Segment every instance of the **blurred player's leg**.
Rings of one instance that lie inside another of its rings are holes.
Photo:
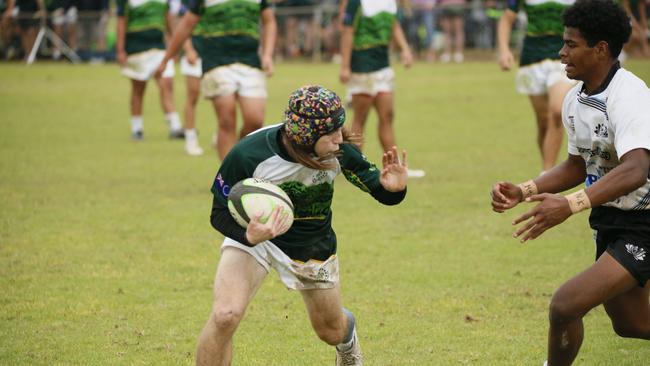
[[[131,114],[131,126],[132,138],[135,140],[141,140],[143,137],[143,123],[142,110],[144,94],[146,89],[146,81],[131,79],[132,88],[131,89],[131,98],[130,102]]]
[[[549,119],[548,95],[544,94],[542,95],[530,95],[529,98],[534,111],[537,125],[537,144],[542,157],[542,166],[544,171],[548,170],[554,166],[556,161],[555,160],[551,160],[547,157],[545,148],[548,129]],[[557,157],[557,152],[555,156]]]
[[[637,280],[606,251],[594,265],[562,285],[555,293],[551,301],[549,313],[550,326],[548,344],[548,366],[570,365],[576,357],[583,340],[583,325],[582,318],[588,311],[610,299],[615,298],[637,287]],[[648,311],[646,298],[646,312]]]
[[[162,107],[170,129],[170,138],[183,138],[183,132],[182,125],[178,115],[176,112],[173,93],[173,77],[163,77],[156,79],[160,92],[160,99]]]
[[[387,151],[394,146],[396,146],[396,139],[393,125],[394,113],[394,100],[393,93],[381,92],[374,98],[374,105],[378,115],[378,135],[383,151]]]
[[[367,120],[370,109],[373,103],[374,98],[372,96],[365,94],[353,94],[352,97],[352,104],[354,113],[353,120],[352,128],[351,129],[352,133],[362,136],[364,135],[365,124]]]
[[[217,138],[216,149],[221,160],[223,160],[227,154],[235,144],[237,142],[236,127],[236,97],[234,93],[212,98],[213,106],[218,119]]]
[[[262,127],[264,119],[265,113],[266,98],[248,97],[239,96],[238,98],[242,115],[243,123],[239,136],[240,139]]]
[[[563,138],[565,133],[561,117],[563,100],[569,90],[573,87],[573,83],[563,82],[559,82],[548,88],[548,120],[542,153],[544,160],[544,170],[548,170],[556,164],[559,153],[562,146]]]
[[[199,155],[203,154],[203,149],[199,146],[195,120],[195,113],[200,93],[200,78],[191,76],[186,76],[186,81],[187,97],[184,111],[185,121],[185,134],[186,152],[190,155]]]
[[[230,365],[232,358],[232,338],[243,316],[248,305],[255,295],[267,273],[265,269],[259,264],[253,256],[241,250],[234,248],[224,248],[222,252],[215,278],[213,306],[209,317],[199,337],[196,365],[225,366]]]

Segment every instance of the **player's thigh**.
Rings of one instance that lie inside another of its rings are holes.
[[[548,117],[548,111],[549,105],[548,94],[542,94],[540,95],[529,95],[529,100],[535,114],[538,125],[543,126],[541,125],[546,125]]]
[[[215,277],[214,288],[214,308],[226,307],[237,310],[243,311],[250,302],[261,285],[267,274],[266,269],[261,265],[257,261],[253,256],[239,249],[230,247],[223,248]]]
[[[572,82],[568,81],[559,81],[552,85],[548,89],[548,97],[549,111],[555,115],[561,115],[561,112],[563,101],[567,93],[573,86]]]
[[[394,110],[394,94],[391,92],[379,92],[374,99],[374,105],[379,115],[381,120],[388,118],[392,119],[392,117]]]
[[[334,324],[342,317],[342,302],[339,284],[337,283],[333,288],[323,289],[302,290],[301,294],[311,321],[315,328],[326,324]]]
[[[605,252],[593,265],[564,284],[556,291],[551,302],[551,310],[561,316],[582,316],[591,309],[609,300],[627,292],[637,286],[637,280],[616,260],[609,253]]]
[[[143,96],[146,89],[147,81],[138,80],[134,79],[131,79],[132,91],[134,96],[142,97]]]
[[[611,320],[615,328],[624,329],[628,329],[632,328],[634,324],[650,324],[650,281],[643,287],[637,286],[626,292],[620,295],[608,300],[604,304],[605,309]]]
[[[236,101],[237,99],[235,94],[227,94],[229,95],[216,96],[211,99],[213,107],[218,118],[219,125],[236,125]]]
[[[266,98],[258,97],[249,97],[239,96],[238,100],[239,100],[242,116],[244,123],[253,123],[258,124],[261,126],[263,122],[265,113]]]

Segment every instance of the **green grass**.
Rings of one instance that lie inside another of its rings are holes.
[[[41,63],[31,66],[0,64],[0,292],[0,365],[176,365],[193,363],[196,340],[210,309],[212,284],[222,238],[209,224],[210,187],[219,162],[213,152],[197,158],[184,155],[182,142],[168,140],[154,85],[147,91],[145,111],[145,142],[135,143],[129,140],[128,83],[114,66],[74,66]],[[517,182],[539,174],[540,164],[534,138],[533,114],[526,98],[514,93],[513,73],[502,73],[494,63],[469,63],[462,65],[417,64],[408,72],[397,66],[396,127],[399,146],[408,149],[411,166],[427,170],[426,178],[410,182],[407,200],[397,207],[382,207],[341,178],[337,183],[334,205],[334,225],[339,238],[342,286],[345,305],[356,314],[367,365],[541,365],[545,358],[548,302],[555,288],[592,263],[594,250],[586,214],[578,215],[525,246],[512,239],[510,222],[524,207],[500,216],[489,210],[490,184],[503,178]],[[311,329],[299,294],[287,291],[272,272],[251,305],[235,337],[235,365],[330,365],[334,359],[333,350],[318,340]],[[645,365],[650,359],[648,342],[616,337],[601,306],[585,317],[585,341],[576,365]],[[268,124],[280,121],[288,93],[304,83],[321,83],[345,95],[335,65],[277,64],[276,75],[269,80]],[[208,102],[199,103],[198,124],[202,146],[208,148],[216,120]],[[373,160],[380,158],[374,114],[368,123],[366,153]],[[626,67],[650,82],[650,62],[630,61]],[[182,109],[182,78],[177,78],[176,100]]]

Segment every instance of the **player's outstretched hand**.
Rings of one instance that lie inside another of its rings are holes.
[[[491,193],[492,205],[493,211],[501,213],[516,206],[523,199],[523,193],[519,187],[509,182],[497,182],[492,188]]]
[[[513,221],[513,226],[526,221],[525,224],[518,229],[512,236],[519,239],[522,243],[528,240],[534,239],[538,237],[547,230],[565,221],[572,213],[567,199],[562,195],[546,193],[542,193],[528,197],[525,202],[530,202],[537,201],[541,203],[539,204]]]
[[[407,163],[407,155],[405,150],[402,150],[402,158],[400,161],[396,146],[394,146],[384,153],[382,159],[382,168],[380,178],[380,182],[384,189],[393,192],[397,192],[402,191],[406,188],[408,176],[407,171],[408,166]]]
[[[253,216],[247,226],[246,235],[247,240],[252,244],[258,244],[264,241],[269,240],[285,233],[289,228],[289,214],[284,211],[282,207],[278,205],[274,209],[266,223],[262,223],[259,221],[262,215],[262,213]]]

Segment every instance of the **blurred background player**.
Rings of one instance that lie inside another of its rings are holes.
[[[466,0],[439,0],[438,5],[440,13],[440,23],[444,36],[444,47],[442,55],[440,57],[440,62],[447,63],[453,60],[453,62],[460,63],[464,61],[465,30],[464,32],[465,22],[465,14]]]
[[[187,154],[194,156],[198,156],[203,154],[203,150],[199,144],[196,126],[196,108],[200,93],[200,83],[202,74],[201,59],[197,50],[200,46],[201,38],[195,34],[200,32],[201,22],[199,22],[195,28],[192,36],[185,41],[183,45],[183,54],[180,59],[180,66],[181,74],[185,76],[186,84],[186,101],[184,110],[185,128],[184,132],[185,136],[185,150]],[[178,3],[178,9],[176,14],[181,17],[188,11],[188,1],[185,0]],[[174,22],[174,28],[178,27],[180,19]]]
[[[393,38],[401,50],[402,61],[406,68],[411,66],[413,58],[402,29],[396,18],[397,6],[395,0],[347,0],[343,22],[343,28],[341,36],[341,58],[340,81],[347,85],[348,93],[352,97],[353,116],[352,133],[362,136],[370,109],[374,107],[378,116],[378,135],[383,150],[387,151],[397,143],[393,125],[394,111],[394,72],[389,64],[389,46]],[[409,177],[424,177],[424,170],[409,170]]]
[[[168,6],[166,2],[158,0],[146,0],[135,3],[127,0],[118,0],[118,10],[116,52],[117,60],[122,69],[122,74],[131,79],[131,121],[132,139],[137,140],[143,139],[143,120],[142,113],[144,93],[148,81],[153,75],[160,90],[160,97],[164,113],[170,129],[169,138],[183,138],[182,126],[174,105],[173,88],[174,64],[171,60],[165,62],[165,69],[161,76],[154,76],[154,73],[164,56],[165,42],[165,32],[170,29],[171,16],[168,12]]]
[[[202,25],[196,35],[200,37],[199,54],[201,58],[203,74],[201,84],[202,92],[205,98],[211,99],[217,116],[218,126],[215,145],[219,156],[222,160],[238,140],[237,129],[237,104],[239,104],[243,121],[243,125],[239,134],[240,138],[258,129],[263,125],[267,95],[266,86],[266,77],[273,74],[273,53],[277,27],[273,11],[266,0],[254,1],[225,0],[213,3],[201,0],[191,3],[188,12],[184,15],[175,32],[156,74],[163,73],[167,61],[173,57],[193,31],[200,21]],[[261,44],[261,56],[257,54]],[[260,37],[260,19],[262,24]]]
[[[495,212],[504,212],[524,200],[540,203],[513,221],[513,225],[523,223],[513,235],[523,242],[537,238],[547,230],[561,223],[572,215],[591,208],[589,219],[596,243],[596,260],[594,264],[562,285],[553,295],[549,309],[548,366],[563,366],[572,364],[580,349],[584,335],[582,318],[592,309],[603,304],[615,331],[619,336],[650,340],[650,195],[650,91],[644,81],[621,67],[617,58],[631,31],[629,18],[622,8],[609,0],[579,0],[563,13],[564,45],[560,52],[568,77],[581,82],[570,90],[563,103],[562,116],[568,136],[568,160],[538,178],[517,185],[501,181],[492,188],[492,205]],[[564,196],[557,194],[583,183],[586,188]]]
[[[216,175],[212,189],[214,195],[211,219],[212,226],[225,236],[215,280],[213,307],[199,339],[196,365],[231,365],[234,334],[246,310],[271,268],[275,269],[286,288],[300,291],[313,328],[320,339],[336,349],[336,365],[345,366],[363,365],[363,361],[353,314],[343,307],[339,282],[339,263],[337,253],[337,237],[332,227],[332,204],[335,177],[342,172],[347,180],[384,205],[396,205],[406,197],[407,171],[406,151],[400,162],[395,145],[384,153],[381,169],[367,161],[343,127],[345,120],[345,111],[338,96],[322,86],[311,85],[300,88],[291,94],[283,122],[257,131],[239,142],[227,156]],[[254,217],[246,229],[239,226],[230,214],[227,205],[228,193],[233,185],[242,180],[251,177],[266,179],[279,186],[288,194],[294,205],[294,222],[289,228],[279,209],[271,217],[264,225]]]
[[[3,15],[3,20],[9,22],[12,17],[16,17],[18,26],[24,58],[26,59],[34,46],[39,29],[41,24],[45,25],[45,20],[47,16],[46,6],[44,0],[8,0],[7,7]]]
[[[516,79],[516,88],[519,93],[528,95],[534,111],[537,123],[537,142],[542,158],[542,173],[555,166],[561,146],[564,132],[562,128],[561,115],[562,100],[573,84],[566,76],[564,68],[559,59],[559,51],[563,44],[562,39],[563,29],[561,21],[562,11],[572,4],[575,0],[508,0],[507,8],[499,20],[497,33],[498,53],[498,61],[502,70],[507,71],[513,68],[515,60],[509,46],[510,36],[520,8],[525,11],[528,21]]]
[[[48,9],[52,14],[51,22],[53,30],[60,39],[64,40],[70,49],[75,50],[77,49],[77,32],[78,12],[71,0],[51,0],[47,2],[48,4]],[[61,55],[61,51],[55,42],[52,58],[56,60],[60,59]]]

